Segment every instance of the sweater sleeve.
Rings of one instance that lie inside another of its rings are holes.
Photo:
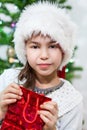
[[[18,78],[17,78],[20,71],[20,69],[16,68],[13,69],[13,68],[9,69],[6,69],[0,76],[0,92],[5,89],[8,85],[14,82],[18,83],[16,82],[18,82]]]
[[[67,113],[61,117],[60,117],[58,121],[58,125],[56,126],[58,126],[58,130],[82,130],[82,126],[83,116],[83,108],[82,101],[80,104]]]
[[[5,84],[6,78],[5,80],[6,75],[6,71],[4,71],[3,74],[0,75],[0,93],[4,88],[5,90]]]

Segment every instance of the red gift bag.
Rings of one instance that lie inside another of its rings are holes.
[[[10,105],[9,106],[8,110],[6,114],[6,116],[2,124],[1,130],[42,130],[42,129],[44,125],[44,123],[40,117],[37,113],[38,110],[40,110],[40,105],[43,104],[43,103],[51,100],[51,98],[46,97],[43,95],[41,95],[26,89],[27,88],[21,87],[23,94],[22,98],[20,98],[22,99],[17,101],[17,102]]]

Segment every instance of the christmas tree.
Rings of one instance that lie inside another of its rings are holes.
[[[13,40],[13,36],[16,25],[17,22],[21,12],[24,8],[26,5],[31,4],[35,2],[37,2],[40,0],[13,0],[15,1],[11,0],[0,0],[0,75],[4,70],[5,69],[13,67],[22,66],[22,65],[17,58],[15,54],[14,48],[14,44],[12,40]],[[77,66],[74,65],[74,63],[73,59],[71,59],[69,64],[67,65],[65,70],[66,74],[66,79],[70,80],[71,81],[72,77],[73,79],[75,75],[74,72],[77,71],[81,71],[82,69],[81,67]],[[69,10],[71,9],[71,6],[70,5],[66,5],[67,0],[49,0],[52,2],[56,2],[60,8],[65,8]],[[46,0],[42,0],[44,1]],[[76,48],[75,49],[76,51]]]

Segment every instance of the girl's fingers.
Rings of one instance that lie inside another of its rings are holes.
[[[50,126],[50,122],[48,118],[41,114],[40,117],[44,122],[46,125],[47,123],[49,127]]]
[[[45,125],[46,126],[52,129],[52,127],[54,127],[56,123],[56,120],[52,118],[52,120],[48,120],[50,119],[48,118],[42,114],[40,114],[40,118],[44,121]]]
[[[56,103],[51,101],[52,102],[47,102],[41,105],[40,107],[43,109],[45,109],[49,111],[54,115],[55,113],[58,114],[58,108]]]
[[[19,98],[20,100],[22,95],[23,94],[19,86],[20,85],[15,84],[17,83],[13,83],[9,85],[5,90],[1,92],[0,101],[0,107],[1,111],[5,111],[6,112],[8,108],[8,104],[9,105],[16,102]]]
[[[19,85],[15,83],[11,83],[8,87],[8,88],[11,87],[16,88],[14,89],[19,89]]]
[[[51,121],[55,119],[54,118],[52,114],[48,111],[42,110],[41,109],[38,113],[41,115],[45,116],[47,118]]]
[[[2,106],[7,106],[12,103],[14,103],[18,100],[16,99],[7,99],[2,102]]]
[[[53,109],[54,108],[58,110],[58,107],[56,102],[52,101],[47,101],[49,102],[46,102],[42,104],[43,106],[44,107],[49,105],[51,108],[51,105]]]
[[[16,94],[21,96],[22,95],[22,91],[20,89],[16,89],[11,87],[9,88],[6,90],[5,90],[4,94],[11,93]]]
[[[54,106],[54,108],[58,109],[58,107],[57,103],[53,101],[48,101],[50,102],[46,102],[43,104],[48,104]]]
[[[14,83],[10,84],[7,88],[6,90],[5,88],[4,94],[9,93],[13,93],[18,95],[22,95],[22,92],[19,86],[20,85],[18,85]]]
[[[21,96],[16,94],[10,93],[6,93],[8,94],[5,94],[3,98],[4,100],[7,99],[21,99]]]
[[[41,107],[41,110],[39,112],[41,118],[49,128],[51,126],[55,126],[55,125],[58,119],[58,108],[57,103],[56,103],[52,101],[48,102],[43,103],[40,107]]]

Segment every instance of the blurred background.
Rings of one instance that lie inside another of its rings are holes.
[[[74,86],[81,92],[83,96],[84,110],[84,121],[83,130],[87,130],[87,57],[86,59],[87,55],[86,57],[87,53],[87,0],[68,0],[68,2],[72,7],[72,11],[71,9],[70,14],[72,18],[78,26],[78,41],[77,43],[78,49],[74,58],[75,58],[75,65],[77,65],[78,67],[78,65],[82,66],[83,70],[82,72],[76,72],[79,73],[81,77],[78,79],[79,78],[74,78],[73,81]]]
[[[68,65],[64,69],[61,73],[61,77],[63,77],[72,82],[75,87],[80,91],[83,96],[84,112],[83,130],[87,130],[87,111],[86,113],[87,107],[87,93],[86,95],[87,87],[86,89],[87,83],[87,61],[86,57],[87,53],[87,31],[87,1],[85,0],[49,0],[47,1],[57,2],[57,3],[60,8],[64,8],[71,17],[71,18],[78,26],[78,30],[76,46],[74,52],[74,54]],[[35,2],[40,1],[38,0],[0,0],[0,75],[6,69],[13,67],[17,67],[22,66],[22,65],[17,58],[15,53],[13,39],[13,35],[15,30],[16,24],[20,15],[21,11],[23,10],[26,5],[31,4]],[[47,0],[42,0],[45,1]],[[65,70],[65,74],[64,72]]]

